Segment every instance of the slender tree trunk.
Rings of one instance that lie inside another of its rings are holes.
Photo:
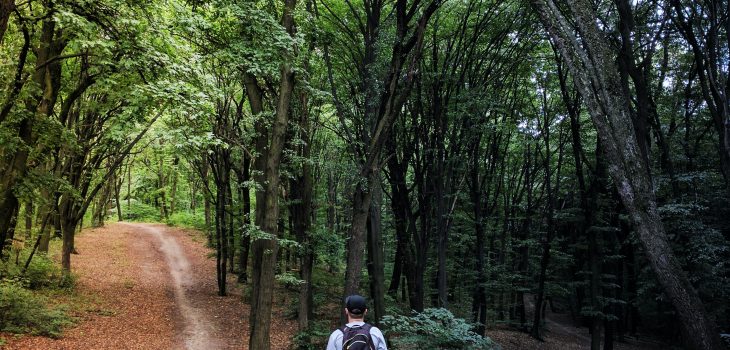
[[[412,260],[410,238],[411,233],[408,229],[411,216],[412,216],[405,176],[406,171],[404,167],[405,159],[401,163],[396,154],[394,137],[391,136],[391,140],[388,145],[388,152],[392,154],[389,158],[387,163],[391,190],[391,198],[390,202],[392,211],[396,237],[396,248],[393,272],[388,292],[392,297],[397,298],[397,294],[404,270],[410,281],[414,277],[406,272],[414,270],[406,267],[413,264]],[[401,287],[405,290],[405,285]]]
[[[164,157],[160,156],[158,163],[158,187],[160,194],[159,196],[160,200],[160,213],[161,217],[165,222],[169,222],[169,209],[167,201],[167,189],[166,191],[168,176],[164,172]]]
[[[590,297],[590,304],[592,312],[597,313],[601,311],[598,299],[602,297],[600,290],[601,286],[601,276],[602,272],[600,260],[601,253],[597,235],[597,229],[591,226],[587,231],[588,238],[590,277],[589,285]],[[601,340],[601,333],[600,328],[601,322],[601,318],[597,316],[590,316],[591,321],[589,331],[591,335],[591,350],[600,350]]]
[[[370,213],[368,224],[368,272],[370,280],[370,293],[372,300],[371,310],[374,316],[372,320],[374,324],[379,324],[381,318],[385,315],[384,264],[384,255],[382,237],[381,209],[382,197],[382,190],[380,181],[376,181],[376,186],[373,190],[373,198],[371,202]]]
[[[538,123],[542,126],[541,134],[543,139],[544,153],[543,165],[544,171],[544,185],[546,197],[546,209],[545,213],[546,221],[546,233],[542,245],[543,251],[540,264],[540,270],[535,308],[535,318],[533,323],[532,336],[540,340],[540,325],[545,316],[544,313],[545,308],[543,302],[545,290],[546,274],[546,270],[548,266],[550,257],[550,250],[555,231],[554,213],[556,209],[556,198],[555,193],[560,190],[561,171],[563,158],[563,135],[562,130],[558,135],[557,139],[551,140],[551,121],[547,94],[543,91],[542,99],[543,109],[543,121]],[[553,167],[553,152],[551,149],[551,142],[557,145],[557,159]],[[553,172],[556,178],[553,180]]]
[[[242,227],[241,232],[239,260],[239,282],[243,283],[247,283],[248,279],[248,267],[249,253],[251,241],[251,237],[249,233],[251,221],[251,204],[250,191],[247,184],[250,179],[250,173],[251,159],[245,154],[243,161],[243,167],[240,173],[239,184],[239,197],[242,204],[241,207],[241,219]]]
[[[202,157],[201,181],[203,182],[204,194],[204,217],[207,236],[209,245],[213,242],[213,232],[211,229],[212,225],[211,214],[211,202],[212,200],[210,191],[205,190],[209,185],[209,170],[210,166],[208,157],[206,152],[203,152]]]
[[[230,159],[227,166],[227,185],[225,188],[226,193],[225,196],[226,201],[225,206],[226,219],[225,226],[225,238],[227,241],[227,252],[226,258],[227,260],[228,272],[233,273],[235,272],[235,244],[234,223],[235,219],[233,213],[233,198],[232,185],[230,179],[231,172]]]
[[[131,159],[128,164],[127,167],[127,208],[128,218],[131,213],[131,204],[132,194],[131,190],[132,178],[131,173],[132,171],[133,159]],[[207,220],[206,223],[207,225]]]
[[[176,155],[173,160],[173,166],[171,170],[172,174],[172,181],[170,195],[170,215],[174,214],[176,208],[177,196],[177,191],[179,172],[178,166],[179,162],[179,159]]]
[[[26,242],[30,242],[32,237],[33,215],[33,200],[29,199],[26,203],[24,210],[25,216],[24,214],[25,220],[25,238]]]
[[[469,172],[470,196],[474,218],[474,230],[476,238],[474,253],[476,259],[475,264],[475,271],[477,275],[476,282],[476,286],[474,286],[472,302],[472,313],[473,321],[478,324],[475,331],[480,335],[485,335],[486,331],[486,313],[487,309],[486,288],[487,277],[486,275],[484,253],[485,255],[485,234],[483,216],[481,183],[479,174],[480,168],[480,159],[479,144],[482,138],[477,136],[475,141],[470,147],[470,163]]]

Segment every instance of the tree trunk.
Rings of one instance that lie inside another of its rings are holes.
[[[482,139],[478,136],[476,142],[470,146],[470,165],[469,170],[470,182],[470,195],[474,219],[474,230],[476,238],[476,242],[474,252],[476,258],[475,265],[475,271],[477,275],[476,282],[473,293],[472,308],[473,321],[479,325],[476,328],[476,333],[480,335],[484,336],[486,332],[487,308],[486,301],[487,303],[486,287],[487,279],[485,268],[485,234],[483,218],[481,183],[479,173],[480,167],[479,165],[480,161],[479,143]]]
[[[299,93],[299,111],[296,115],[297,119],[300,144],[294,148],[302,160],[301,173],[290,181],[291,193],[293,202],[290,211],[293,222],[293,231],[297,240],[302,245],[297,253],[298,257],[300,278],[303,282],[299,291],[298,325],[300,332],[308,330],[310,326],[310,321],[314,316],[314,304],[312,278],[312,274],[314,266],[314,258],[313,243],[311,239],[311,231],[314,212],[313,208],[314,186],[314,181],[312,173],[312,164],[308,161],[311,157],[312,133],[313,126],[309,115],[309,96],[306,90]],[[313,50],[312,45],[309,52]],[[308,10],[311,10],[308,3]]]
[[[360,289],[360,279],[363,266],[366,234],[366,227],[370,209],[370,205],[372,193],[368,189],[372,189],[375,184],[374,174],[368,174],[359,181],[353,194],[352,215],[352,220],[347,239],[347,264],[345,274],[345,295],[361,294]],[[366,184],[362,184],[365,180]]]
[[[373,190],[373,197],[371,201],[370,214],[368,224],[368,273],[370,280],[370,294],[372,301],[371,309],[373,317],[372,322],[377,325],[385,314],[384,265],[384,255],[382,237],[381,211],[382,195],[382,190],[380,181],[376,181],[376,186]]]
[[[104,188],[101,193],[96,202],[96,206],[92,212],[92,227],[100,227],[104,226],[104,222],[106,217],[109,200],[113,190],[112,186],[115,186],[114,180],[112,177],[104,186]]]
[[[26,203],[24,210],[25,224],[25,241],[29,243],[32,237],[33,215],[33,200],[29,199]]]
[[[114,183],[114,196],[116,207],[118,221],[120,222],[124,221],[122,211],[122,206],[120,200],[120,195],[121,189],[123,185],[123,170],[120,169],[119,173],[122,173],[122,177],[121,175],[117,181],[117,172],[112,179]]]
[[[686,347],[695,350],[705,349],[718,350],[723,348],[714,324],[709,318],[701,301],[677,260],[671,248],[658,211],[651,182],[647,173],[634,130],[631,126],[628,99],[623,93],[609,46],[597,25],[597,19],[592,6],[584,0],[577,0],[568,7],[580,33],[581,41],[575,40],[575,32],[552,0],[531,0],[532,4],[551,38],[565,60],[586,103],[604,149],[609,171],[646,252],[647,258],[659,281],[675,308],[682,326]]]
[[[602,271],[600,261],[600,248],[597,237],[597,229],[591,226],[587,231],[588,238],[590,275],[589,290],[591,311],[597,313],[601,311],[598,300],[602,297],[600,290],[601,286],[601,277]],[[599,316],[590,316],[591,321],[589,331],[591,335],[591,350],[600,350],[601,340],[601,332],[600,330],[601,320]]]
[[[279,170],[289,116],[290,102],[294,86],[294,71],[288,61],[281,64],[280,74],[281,78],[275,116],[271,127],[265,127],[260,120],[256,126],[259,133],[257,145],[267,145],[258,149],[262,154],[256,161],[260,175],[257,182],[263,186],[264,191],[257,191],[256,225],[265,233],[270,237],[256,239],[253,243],[253,261],[252,292],[250,322],[250,338],[249,342],[251,350],[270,350],[270,335],[272,304],[277,251],[278,247],[277,240],[278,235],[279,207],[278,199],[280,178]],[[294,35],[294,10],[297,0],[286,0],[282,20],[282,25],[290,35]],[[251,103],[261,105],[260,93],[255,102],[250,99]],[[249,96],[261,90],[251,91],[246,86]],[[252,105],[252,112],[257,113]]]
[[[238,279],[240,283],[247,283],[248,277],[248,267],[249,253],[251,241],[251,237],[249,232],[251,221],[251,204],[250,191],[247,184],[250,179],[250,174],[251,158],[244,154],[243,167],[239,175],[239,197],[242,204],[241,207],[241,233],[239,259],[239,277]]]
[[[404,270],[410,281],[413,277],[412,274],[407,274],[414,269],[406,267],[413,265],[413,261],[411,251],[410,235],[413,234],[409,230],[412,213],[406,181],[406,168],[405,164],[406,160],[400,161],[396,153],[394,137],[391,136],[391,140],[388,144],[388,151],[391,155],[387,162],[391,192],[391,200],[390,200],[397,243],[395,255],[393,272],[388,292],[393,298],[397,299],[397,294]],[[405,292],[406,287],[405,285],[402,287]]]
[[[170,195],[170,215],[174,214],[176,208],[177,196],[177,191],[179,172],[178,166],[179,162],[179,159],[176,155],[173,160],[173,166],[171,170],[173,179],[172,180]]]
[[[4,35],[6,31],[9,19],[15,8],[15,0],[0,0],[0,48],[3,42]]]
[[[208,239],[208,244],[212,246],[213,238],[213,232],[211,229],[212,225],[211,214],[211,202],[212,200],[210,191],[206,190],[209,185],[209,171],[210,165],[206,151],[202,153],[202,158],[201,181],[203,182],[204,204],[204,214],[205,226]]]
[[[131,213],[131,200],[132,196],[131,187],[132,181],[131,170],[132,172],[133,159],[131,159],[128,164],[127,167],[127,208],[128,218]],[[208,223],[206,220],[206,224]]]
[[[230,182],[231,165],[230,160],[227,167],[228,180],[227,178],[228,185],[225,187],[226,195],[226,222],[225,229],[226,227],[227,248],[228,272],[233,273],[235,272],[235,233],[234,226],[235,218],[233,214],[234,207],[233,202],[233,194],[231,180]]]
[[[165,222],[169,222],[169,210],[166,193],[167,179],[169,175],[165,175],[164,170],[164,157],[160,156],[158,163],[158,187],[160,194],[159,196],[160,200],[160,216]]]

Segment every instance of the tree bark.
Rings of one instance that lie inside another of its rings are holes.
[[[124,178],[122,168],[118,171],[123,175],[118,177],[120,178],[117,180],[118,176],[116,172],[112,180],[114,183],[114,196],[117,214],[118,221],[120,222],[124,221],[122,211],[122,206],[120,200],[120,194],[123,183]]]
[[[384,255],[382,237],[381,207],[382,199],[382,191],[380,181],[376,181],[376,186],[373,190],[373,197],[371,201],[370,214],[368,222],[368,273],[370,280],[370,294],[372,301],[371,311],[373,316],[372,323],[379,324],[381,318],[385,315],[384,264]]]
[[[29,199],[26,203],[24,210],[25,224],[25,241],[29,243],[32,237],[33,217],[33,200]]]
[[[213,232],[211,229],[212,225],[211,210],[211,203],[212,199],[211,196],[210,191],[204,189],[208,188],[209,182],[209,170],[210,166],[207,154],[203,151],[202,156],[201,182],[203,182],[204,194],[204,217],[207,236],[209,245],[212,245],[213,239]]]
[[[15,0],[0,0],[0,48],[3,42],[4,35],[6,31],[9,19],[15,8]]]
[[[251,204],[250,191],[247,184],[250,179],[250,172],[251,160],[248,155],[244,155],[244,157],[241,171],[239,173],[239,196],[241,203],[241,211],[240,215],[241,219],[241,233],[239,259],[239,275],[238,280],[242,283],[247,283],[248,279],[248,263],[251,240],[251,236],[249,232],[251,221]]]
[[[476,329],[477,334],[481,335],[485,335],[487,317],[486,313],[487,309],[487,301],[486,288],[487,278],[485,268],[485,234],[483,218],[482,198],[481,183],[479,173],[480,168],[479,149],[479,143],[482,137],[476,137],[477,140],[470,146],[470,164],[469,168],[470,184],[470,196],[474,218],[474,229],[476,240],[474,255],[476,259],[475,264],[475,272],[477,273],[476,284],[473,291],[472,312],[473,321],[479,324]]]

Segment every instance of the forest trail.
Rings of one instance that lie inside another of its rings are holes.
[[[158,224],[114,223],[102,228],[86,230],[76,237],[76,246],[80,254],[72,257],[72,268],[78,276],[77,291],[84,303],[75,314],[78,319],[77,325],[65,331],[60,339],[27,336],[9,340],[6,349],[247,349],[249,306],[241,302],[243,290],[234,284],[235,277],[229,274],[228,297],[217,296],[215,276],[215,262],[208,258],[211,249],[204,247],[203,238],[191,231]],[[282,319],[281,312],[274,310],[272,332],[272,349],[286,349],[296,327],[294,322]]]
[[[159,251],[164,256],[167,263],[167,269],[170,273],[171,281],[174,290],[176,313],[180,315],[183,326],[182,338],[187,349],[194,349],[217,348],[221,347],[221,341],[211,336],[211,324],[210,315],[206,315],[203,309],[192,306],[190,296],[185,292],[193,286],[194,277],[190,269],[190,264],[188,260],[174,236],[165,235],[158,227],[140,224],[125,224],[135,229],[147,233],[156,239],[159,244]],[[156,278],[153,274],[150,278]]]

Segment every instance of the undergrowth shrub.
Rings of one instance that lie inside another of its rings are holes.
[[[206,230],[205,222],[205,218],[201,210],[200,212],[195,214],[188,212],[177,212],[172,214],[169,218],[168,224],[184,227],[193,228],[201,230]]]
[[[129,209],[123,206],[123,215],[126,220],[135,221],[160,221],[160,210],[151,205],[149,205],[139,201],[134,201]],[[128,209],[125,212],[124,209]]]
[[[63,327],[72,324],[72,320],[65,312],[62,306],[52,307],[46,307],[47,302],[46,298],[42,297],[23,287],[18,281],[6,280],[0,281],[0,331],[15,333],[27,333],[55,337],[59,336]]]
[[[382,320],[383,329],[390,339],[391,347],[395,349],[447,349],[500,350],[500,346],[487,337],[482,337],[471,330],[473,326],[462,319],[455,317],[449,310],[441,308],[426,309],[421,313],[417,313],[412,316],[384,316]]]
[[[53,261],[44,254],[34,256],[30,264],[23,277],[24,278],[25,286],[31,289],[38,289],[58,286],[61,278],[61,270],[57,263]]]
[[[56,288],[62,285],[61,280],[62,276],[61,269],[56,262],[53,261],[44,254],[35,254],[27,270],[23,274],[23,268],[30,252],[27,248],[20,256],[19,264],[16,264],[14,260],[10,259],[8,261],[0,262],[0,279],[7,280],[11,280],[20,283],[23,287],[34,290],[46,288]]]
[[[307,330],[298,332],[294,337],[292,347],[298,349],[317,350],[322,349],[326,347],[332,329],[330,329],[328,321],[318,321],[316,322],[311,322],[310,326]]]

